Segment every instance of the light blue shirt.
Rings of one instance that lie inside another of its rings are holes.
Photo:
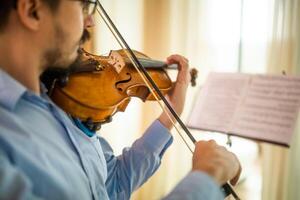
[[[139,187],[156,171],[160,164],[162,155],[172,142],[172,138],[167,129],[156,120],[147,130],[142,137],[135,141],[131,148],[125,148],[121,156],[114,156],[113,151],[108,143],[101,137],[97,135],[88,136],[87,130],[82,127],[78,128],[70,118],[44,95],[37,96],[0,69],[0,199],[56,199],[60,200],[117,199],[121,200],[130,198],[131,193]],[[190,172],[165,199],[191,199],[215,200],[224,198],[221,191],[211,177],[201,172]]]

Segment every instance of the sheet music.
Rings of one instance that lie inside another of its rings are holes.
[[[215,131],[234,134],[239,136],[261,140],[285,145],[289,145],[294,128],[298,113],[300,100],[300,77],[262,75],[233,74],[232,73],[212,73],[209,76],[202,90],[199,95],[195,106],[189,118],[188,126],[192,128]]]
[[[237,76],[233,74],[213,73],[208,76],[208,80],[201,90],[196,104],[190,117],[189,125],[191,126],[195,125],[194,129],[195,128],[225,132],[229,131],[229,125],[231,122],[236,109],[240,99],[249,79],[250,78],[246,75]]]

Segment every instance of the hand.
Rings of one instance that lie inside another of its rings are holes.
[[[236,156],[232,152],[227,151],[225,147],[217,145],[217,143],[213,140],[208,141],[200,141],[196,143],[196,147],[193,156],[193,166],[192,170],[199,170],[205,172],[210,175],[221,185],[225,184],[225,183],[230,180],[231,185],[235,185],[237,182],[241,173],[241,166]]]
[[[175,83],[172,90],[166,95],[166,98],[172,107],[176,112],[179,116],[180,116],[183,110],[186,96],[187,89],[190,82],[191,77],[190,77],[188,60],[184,57],[180,55],[172,55],[167,58],[167,64],[178,64],[179,69],[176,82]],[[159,120],[166,128],[171,129],[173,125],[169,118],[165,112],[164,112],[160,115]]]

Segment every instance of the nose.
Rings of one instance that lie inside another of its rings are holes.
[[[93,15],[88,15],[84,20],[84,28],[90,28],[94,26],[95,26],[94,20],[92,16]]]

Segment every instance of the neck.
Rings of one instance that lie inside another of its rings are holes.
[[[28,89],[39,95],[40,93],[39,79],[40,71],[39,54],[37,54],[29,43],[29,41],[22,38],[17,35],[15,37],[3,35],[0,35],[0,68],[7,72],[11,76],[23,85]]]

